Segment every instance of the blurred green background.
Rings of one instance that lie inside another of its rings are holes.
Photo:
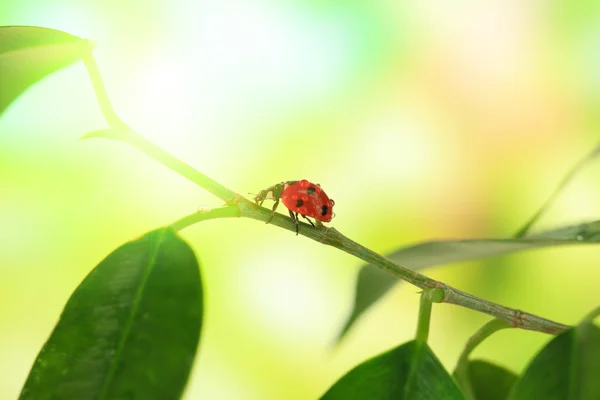
[[[41,25],[98,41],[95,54],[117,112],[134,129],[203,172],[240,193],[254,192],[283,180],[304,178],[320,183],[336,202],[334,227],[367,247],[382,253],[430,238],[509,237],[538,208],[568,169],[598,142],[600,86],[600,4],[590,1],[330,1],[58,1],[4,0],[0,5],[0,25]],[[122,243],[205,206],[218,206],[220,201],[126,145],[104,140],[77,141],[86,132],[105,127],[83,65],[78,63],[51,76],[24,93],[0,119],[0,400],[16,398],[38,351],[47,338],[72,290],[101,259]],[[337,348],[332,345],[351,307],[355,277],[361,262],[343,253],[257,221],[232,219],[203,222],[182,232],[200,257],[206,288],[206,319],[199,352],[185,399],[315,399],[354,364],[413,337],[418,300],[416,287],[398,286],[370,311]],[[599,246],[543,250],[428,270],[427,275],[479,296],[566,323],[574,323],[599,302]],[[600,218],[600,162],[576,177],[537,229]],[[450,305],[434,306],[430,344],[448,369],[453,367],[465,341],[488,317]],[[550,336],[524,331],[503,331],[488,340],[475,353],[519,372]]]

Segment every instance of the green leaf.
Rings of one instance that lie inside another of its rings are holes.
[[[492,239],[442,240],[422,243],[400,249],[386,256],[396,262],[414,270],[418,270],[428,267],[501,255],[526,250],[557,246],[595,244],[600,243],[600,220],[587,223],[565,227],[520,238]],[[371,265],[365,265],[360,270],[357,280],[353,309],[339,336],[339,341],[349,331],[359,317],[382,297],[397,283],[402,281],[394,276]]]
[[[426,343],[420,343],[414,340],[364,362],[353,369],[336,382],[323,396],[320,400],[361,400],[365,399],[374,400],[392,399],[399,400],[432,400],[436,399],[445,400],[463,400],[464,396]]]
[[[0,115],[22,93],[28,88],[46,76],[81,59],[84,53],[90,49],[90,42],[84,39],[57,30],[45,28],[28,26],[1,26],[0,31]]]
[[[600,400],[600,329],[588,320],[579,325],[564,332],[550,341],[532,361],[515,386],[510,398],[512,400],[542,399],[547,400]]]
[[[467,400],[503,400],[507,399],[511,389],[518,378],[516,374],[504,368],[483,360],[476,360],[472,361],[468,361],[465,369],[455,371],[453,376],[466,395]]]
[[[558,196],[582,169],[600,155],[600,145],[597,145],[591,152],[577,162],[563,178],[558,185],[545,202],[517,232],[514,236],[516,238],[520,238],[526,236],[531,228],[554,202]]]
[[[192,249],[170,229],[165,228],[150,232],[139,239],[123,245],[106,257],[83,281],[71,296],[53,332],[36,359],[19,399],[51,400],[58,399],[137,399],[152,400],[177,399],[182,393],[192,365],[199,340],[203,309],[201,280],[198,263]]]

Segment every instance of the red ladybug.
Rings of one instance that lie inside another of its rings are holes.
[[[254,199],[257,205],[262,206],[265,199],[272,199],[276,202],[272,208],[273,212],[267,223],[271,221],[280,200],[289,209],[289,213],[296,226],[296,235],[299,230],[298,215],[300,215],[308,221],[314,228],[315,224],[307,217],[315,218],[317,225],[322,225],[321,222],[327,222],[331,221],[333,214],[332,209],[335,203],[326,194],[321,188],[319,184],[314,184],[306,180],[281,182],[259,192]]]

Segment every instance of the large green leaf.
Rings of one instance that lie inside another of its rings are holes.
[[[427,242],[403,248],[386,256],[392,260],[414,270],[419,270],[427,267],[500,255],[531,249],[536,249],[548,247],[572,245],[596,244],[600,242],[600,221],[593,222],[552,230],[520,238],[492,239],[443,240]],[[392,275],[372,265],[364,265],[358,275],[355,293],[355,299],[352,311],[339,337],[341,339],[364,312],[382,297],[397,283],[402,282]]]
[[[460,385],[468,400],[506,400],[513,386],[517,379],[517,375],[510,371],[504,368],[483,360],[468,361],[464,369],[460,371],[455,371],[454,378]]]
[[[323,396],[320,400],[365,400],[386,400],[390,399],[399,400],[465,400],[463,395],[427,344],[413,340],[364,362],[350,371],[334,384]]]
[[[89,45],[88,41],[61,31],[46,28],[27,26],[2,26],[0,30],[0,115],[22,93],[28,88],[46,76],[81,59],[84,52],[88,51]]]
[[[58,399],[132,399],[157,400],[178,399],[183,390],[192,365],[199,339],[203,312],[201,277],[197,260],[191,248],[170,229],[159,229],[120,247],[103,260],[82,282],[69,299],[57,325],[36,359],[19,399],[51,400]]]
[[[586,320],[576,327],[569,329],[553,339],[532,361],[520,379],[515,385],[510,397],[511,400],[526,400],[533,399],[556,400],[600,400],[600,329],[590,321]]]

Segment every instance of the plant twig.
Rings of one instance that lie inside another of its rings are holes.
[[[103,114],[111,129],[105,132],[104,137],[108,137],[126,142],[130,144],[150,157],[156,160],[160,159],[162,164],[188,179],[223,200],[228,204],[234,204],[238,197],[234,192],[175,157],[169,154],[165,157],[166,152],[133,130],[120,119],[116,114],[111,104],[91,48],[86,52],[84,52],[83,60],[91,79],[96,96]],[[99,137],[99,135],[88,135],[88,137]]]
[[[428,338],[430,324],[432,305],[432,301],[430,297],[429,292],[432,290],[430,289],[423,291],[420,297],[418,318],[417,323],[417,329],[415,337],[416,341],[422,343],[426,343]]]
[[[98,101],[101,111],[107,122],[113,129],[120,129],[127,126],[116,114],[109,99],[105,86],[95,59],[92,53],[93,47],[89,46],[87,50],[83,52],[83,61],[89,75]]]
[[[230,206],[225,206],[216,208],[200,209],[193,214],[184,217],[171,224],[170,226],[173,230],[178,231],[195,223],[212,219],[225,218],[238,217],[241,215],[238,207],[234,205]]]
[[[493,319],[484,325],[474,334],[470,337],[463,350],[460,356],[454,372],[453,377],[465,395],[466,399],[474,399],[476,398],[474,394],[469,375],[469,365],[468,358],[470,354],[481,342],[494,333],[501,329],[512,328],[509,324],[502,320],[498,319]]]
[[[415,337],[416,340],[421,343],[426,343],[428,338],[431,316],[432,306],[433,302],[439,302],[443,297],[443,292],[438,289],[425,289],[421,295],[420,299],[418,320],[417,325],[417,329]]]
[[[185,177],[226,202],[227,206],[204,212],[197,212],[183,218],[171,225],[174,229],[179,230],[198,222],[212,218],[245,217],[267,222],[271,216],[271,210],[259,206],[213,180],[149,141],[123,123],[114,111],[107,95],[100,73],[90,50],[84,57],[84,61],[90,75],[101,109],[111,129],[110,134],[96,135],[124,141],[170,169]],[[434,296],[433,302],[447,302],[488,314],[502,320],[515,327],[553,334],[561,332],[569,327],[565,325],[515,309],[510,308],[485,300],[461,291],[394,262],[379,254],[351,240],[335,229],[322,226],[314,228],[305,223],[301,223],[301,234],[316,241],[339,249],[389,272],[405,281],[422,289],[439,289],[443,296]],[[295,226],[291,219],[277,212],[269,223],[295,232]]]
[[[559,333],[570,327],[526,312],[500,305],[480,298],[452,287],[442,282],[437,281],[417,272],[396,263],[379,254],[372,251],[346,237],[333,228],[327,228],[327,233],[321,241],[358,257],[363,260],[375,265],[422,289],[437,288],[443,290],[444,296],[440,302],[455,304],[487,314],[503,320],[515,327],[553,334]]]
[[[466,365],[468,357],[473,350],[484,340],[494,333],[502,329],[513,328],[510,324],[503,320],[497,318],[489,321],[485,324],[470,337],[465,346],[460,356],[457,364],[457,368],[462,365]]]

